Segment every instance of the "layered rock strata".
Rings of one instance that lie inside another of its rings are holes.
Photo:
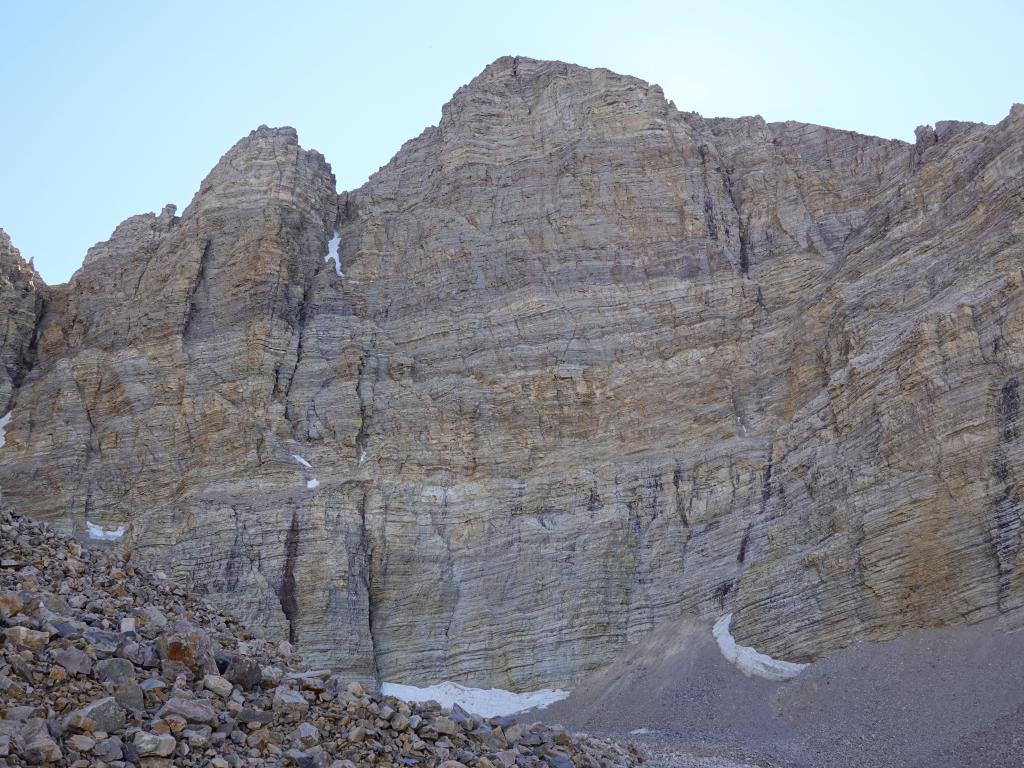
[[[361,678],[423,684],[445,679],[517,689],[563,684],[612,658],[624,645],[670,617],[731,614],[736,640],[777,658],[801,663],[861,638],[886,638],[910,627],[1018,616],[1024,589],[1019,561],[1024,471],[1018,386],[1024,367],[1024,107],[994,126],[949,122],[919,130],[915,145],[805,124],[702,117],[677,111],[656,86],[608,71],[504,57],[455,94],[438,124],[410,142],[359,190],[338,195],[324,157],[300,148],[293,130],[260,128],[227,152],[185,211],[133,217],[94,249],[68,285],[49,288],[29,366],[18,377],[0,470],[5,501],[83,537],[92,525],[127,531],[118,543],[274,637],[292,639],[309,660]],[[4,295],[5,310],[25,316],[30,298]]]

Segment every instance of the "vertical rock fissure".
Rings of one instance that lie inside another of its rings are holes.
[[[705,219],[705,224],[709,239],[713,241],[717,242],[718,238],[718,232],[713,199],[708,178],[708,170],[707,145],[701,144],[699,148],[702,166],[703,184],[704,188],[703,192],[704,196],[703,208]]]
[[[769,447],[762,484],[760,514],[762,515],[766,512],[768,504],[771,499],[772,493],[773,452],[774,448],[774,443],[770,443]]]
[[[199,290],[206,280],[206,269],[212,244],[212,239],[206,239],[202,247],[195,277],[187,292],[185,314],[183,323],[182,338],[186,343],[189,341],[197,309],[196,304],[196,297]]]
[[[732,169],[722,167],[720,171],[724,188],[736,214],[738,225],[738,235],[740,247],[739,265],[741,274],[747,278],[753,259],[753,251],[749,233],[749,221],[745,222],[732,180]]]
[[[305,330],[307,322],[308,289],[304,289],[296,315],[296,332],[298,336],[296,344],[295,360],[288,380],[284,387],[283,398],[285,405],[285,418],[291,422],[291,404],[289,400],[290,392],[302,359]]]
[[[289,624],[289,641],[294,644],[296,640],[296,622],[298,618],[298,610],[296,590],[295,570],[298,554],[299,535],[300,531],[297,513],[293,512],[291,522],[285,540],[285,561],[280,586],[277,593],[282,610]]]
[[[360,524],[360,544],[362,549],[364,586],[366,591],[367,607],[367,631],[369,636],[370,652],[373,666],[372,673],[379,682],[381,679],[378,655],[378,646],[375,633],[375,612],[377,605],[373,590],[374,586],[373,573],[373,553],[367,528],[368,489],[364,488],[359,504]]]
[[[42,334],[42,327],[48,307],[47,301],[43,298],[38,298],[36,304],[34,325],[31,340],[28,345],[20,354],[18,367],[11,380],[12,386],[11,396],[5,410],[10,410],[15,399],[19,388],[34,367],[37,359],[39,342]]]
[[[363,348],[357,373],[356,390],[359,405],[360,421],[355,439],[356,459],[360,464],[367,458],[367,447],[370,424],[372,416],[373,387],[375,382],[368,384],[366,380],[367,367],[371,361],[371,357],[375,357],[371,349]],[[376,380],[376,364],[375,366],[374,376]]]

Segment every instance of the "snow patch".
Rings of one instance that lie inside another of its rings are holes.
[[[654,732],[644,726],[640,728],[634,729],[630,731],[630,735],[648,735]]]
[[[754,648],[737,644],[730,631],[732,613],[723,616],[713,625],[712,633],[724,657],[748,676],[756,676],[771,680],[781,681],[790,679],[799,675],[807,665],[779,660],[757,651]]]
[[[419,702],[433,700],[448,708],[457,704],[468,712],[487,717],[509,715],[535,708],[543,708],[568,696],[569,692],[557,689],[545,689],[531,692],[517,693],[500,689],[481,689],[468,687],[446,681],[435,685],[423,688],[395,683],[383,682],[381,688],[382,693],[409,701]]]
[[[125,526],[120,526],[116,529],[110,530],[105,529],[98,525],[87,521],[86,524],[88,536],[91,540],[114,541],[121,539],[126,531]]]
[[[11,419],[14,411],[10,411],[2,417],[0,417],[0,447],[4,446],[6,441],[5,430]]]
[[[340,241],[340,237],[336,231],[328,244],[328,253],[324,258],[325,263],[333,260],[334,262],[336,275],[340,277],[344,277],[340,262],[340,256],[338,252]]]
[[[292,454],[291,456],[294,461],[307,468],[312,468],[311,464],[301,456],[297,454]]]
[[[365,449],[361,449],[359,454],[358,463],[360,465],[365,462],[367,458],[367,454]]]
[[[306,484],[307,489],[314,489],[318,487],[320,483],[317,478],[313,478],[308,480]]]

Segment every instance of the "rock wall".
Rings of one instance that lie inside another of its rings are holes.
[[[1024,590],[1018,566],[1023,491],[1018,389],[1024,366],[1024,108],[994,126],[947,122],[920,130],[915,146],[805,124],[702,117],[677,111],[657,86],[602,70],[504,57],[455,94],[438,124],[410,142],[359,190],[336,195],[331,169],[317,152],[302,150],[292,129],[258,129],[227,153],[185,211],[133,217],[95,248],[69,284],[50,289],[31,369],[19,379],[0,469],[5,502],[85,536],[87,524],[128,528],[120,543],[275,637],[292,637],[307,659],[364,679],[427,683],[446,678],[509,689],[566,683],[612,658],[626,642],[683,613],[732,613],[736,639],[780,658],[802,662],[863,637],[887,637],[909,627],[1005,616],[1015,622]],[[340,266],[323,259],[337,235]]]
[[[3,335],[0,341],[0,405],[4,406],[5,415],[13,393],[34,363],[36,344],[36,328],[43,311],[48,292],[44,283],[31,264],[25,262],[5,231],[0,228],[0,308],[3,314]]]

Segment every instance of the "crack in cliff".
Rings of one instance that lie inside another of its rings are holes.
[[[32,336],[28,346],[19,351],[17,369],[11,377],[12,390],[6,406],[7,411],[11,410],[17,394],[22,384],[37,362],[38,356],[38,348],[42,333],[42,329],[50,303],[44,297],[38,296],[36,302]]]
[[[767,459],[766,460],[765,471],[762,482],[760,514],[764,515],[772,496],[773,451],[774,447],[774,441],[769,446]]]
[[[186,295],[186,306],[183,320],[182,337],[183,342],[186,346],[190,343],[193,330],[193,324],[198,309],[196,303],[197,294],[200,287],[206,285],[206,270],[212,245],[212,239],[207,238],[203,244],[195,277],[189,286]]]
[[[716,243],[718,240],[718,232],[713,197],[711,193],[708,175],[708,160],[707,156],[708,148],[707,144],[701,144],[699,148],[702,166],[703,185],[704,187],[703,192],[704,196],[703,207],[706,228],[708,232],[708,238]]]
[[[738,228],[738,235],[740,247],[739,264],[741,274],[745,277],[749,276],[749,271],[753,263],[753,246],[750,238],[749,227],[749,220],[745,222],[732,180],[732,169],[719,167],[718,170],[722,178],[723,186],[737,216]]]
[[[307,322],[308,289],[304,289],[296,312],[297,336],[295,358],[293,366],[281,396],[284,401],[285,407],[284,414],[286,419],[294,430],[295,426],[292,422],[292,412],[290,400],[290,392],[302,359],[304,347],[304,339]],[[273,397],[277,397],[280,391],[279,372],[279,367],[275,367],[275,380]]]
[[[376,354],[373,348],[376,339],[372,339],[370,348],[362,347],[359,365],[357,371],[356,394],[359,401],[360,423],[355,439],[356,459],[360,465],[367,458],[367,448],[369,433],[373,412],[373,400],[375,383],[378,375]],[[370,384],[367,392],[367,374],[366,370],[372,359],[374,366],[374,381]]]
[[[375,628],[375,613],[377,602],[374,598],[373,589],[373,550],[367,526],[368,487],[364,486],[359,505],[360,525],[360,546],[363,559],[363,573],[362,578],[366,592],[367,606],[367,631],[369,636],[370,652],[373,666],[372,673],[376,679],[380,681],[380,667],[378,657],[378,646]]]
[[[294,644],[297,636],[296,625],[298,617],[298,607],[296,593],[295,569],[298,556],[298,550],[300,529],[297,512],[293,511],[290,525],[285,540],[285,561],[280,585],[277,594],[281,608],[289,625],[289,641]]]

